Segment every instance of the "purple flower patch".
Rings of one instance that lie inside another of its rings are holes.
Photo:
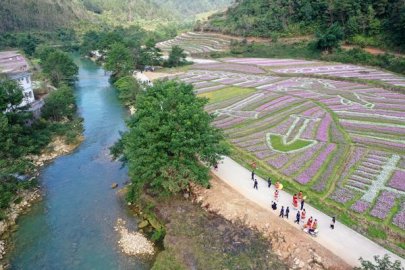
[[[331,194],[329,198],[339,203],[340,203],[344,204],[353,199],[355,194],[354,193],[352,190],[344,188],[336,188],[334,192]]]
[[[405,172],[403,171],[395,171],[393,175],[389,184],[389,186],[399,190],[401,191],[405,191]]]
[[[366,211],[369,208],[370,204],[371,203],[361,200],[358,201],[352,205],[351,209],[358,213],[362,213]]]
[[[385,219],[394,205],[395,203],[395,198],[396,200],[397,196],[395,193],[387,191],[382,191],[379,197],[378,198],[376,203],[373,209],[371,210],[370,215],[376,217],[380,219]]]
[[[398,213],[394,216],[393,220],[393,224],[394,224],[400,228],[404,230],[405,230],[405,201],[401,203],[401,208]]]

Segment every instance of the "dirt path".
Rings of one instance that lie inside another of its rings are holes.
[[[362,257],[368,260],[373,260],[373,255],[380,255],[389,254],[393,260],[399,260],[405,265],[405,260],[394,254],[353,230],[336,221],[336,229],[332,231],[329,227],[332,218],[325,214],[306,204],[307,217],[312,216],[318,220],[320,234],[317,238],[311,238],[334,254],[336,258],[339,257],[349,265],[354,266],[359,264],[358,258]],[[270,206],[271,202],[274,198],[274,187],[268,189],[266,181],[257,176],[260,185],[258,190],[253,190],[253,183],[250,179],[251,173],[246,169],[228,157],[225,157],[222,164],[219,165],[219,170],[213,172],[216,176],[229,185],[247,199],[259,206],[267,210],[260,211],[266,216],[267,223],[274,222],[274,219],[278,219],[277,214],[270,210]],[[292,207],[292,196],[281,190],[278,206],[289,206],[291,211],[289,220],[285,220],[284,225],[280,225],[280,231],[288,230],[286,239],[293,237],[304,237],[310,242],[310,238],[300,230],[301,226],[293,223],[294,218],[297,211]],[[233,200],[229,199],[224,201],[222,206],[225,212],[236,203],[236,196]],[[245,204],[239,204],[235,209],[242,209],[246,208]],[[261,225],[254,222],[260,217],[252,218],[252,225]],[[324,253],[327,259],[332,258]],[[238,215],[236,210],[234,215]],[[317,252],[320,250],[318,246]]]
[[[378,48],[370,47],[364,47],[366,48],[361,48],[365,51],[371,54],[375,55],[379,55],[387,53],[392,54],[396,56],[403,57],[405,57],[405,55],[403,54],[387,51]],[[352,48],[357,48],[357,46],[349,45],[342,45],[341,48],[347,50],[354,49]]]

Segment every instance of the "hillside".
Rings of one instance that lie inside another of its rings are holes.
[[[224,10],[233,0],[205,0],[201,1],[185,0],[75,0],[1,0],[0,11],[0,32],[12,31],[37,30],[53,30],[58,28],[70,26],[81,22],[92,23],[97,23],[102,22],[109,25],[125,25],[132,24],[143,21],[157,21],[162,23],[170,21],[181,21],[194,19],[197,14],[211,11]]]
[[[67,26],[73,21],[90,19],[89,15],[82,4],[77,0],[8,0],[1,0],[0,9],[0,32],[37,29],[44,30],[49,30]]]
[[[380,42],[384,43],[389,42],[395,46],[405,46],[405,1],[391,0],[381,0],[377,1],[367,0],[363,1],[347,0],[342,1],[332,0],[306,0],[294,1],[258,0],[254,1],[240,0],[225,12],[211,16],[209,22],[202,26],[205,30],[218,31],[235,35],[265,37],[270,37],[276,33],[293,36],[303,34],[312,34],[335,23],[339,24],[343,28],[346,38],[358,39],[367,45],[376,45]]]

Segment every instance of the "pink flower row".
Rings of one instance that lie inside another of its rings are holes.
[[[370,215],[371,215],[380,219],[385,219],[391,210],[395,203],[395,198],[396,200],[397,196],[395,193],[387,191],[382,191],[380,195],[377,199],[377,201],[373,209],[371,210]]]
[[[336,145],[334,144],[329,144],[320,154],[314,161],[307,170],[306,170],[299,175],[296,179],[299,183],[304,184],[308,183],[315,175],[319,170],[322,165],[328,157],[333,151],[336,147]]]

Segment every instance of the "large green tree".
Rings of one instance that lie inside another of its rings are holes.
[[[66,85],[62,85],[59,89],[50,93],[45,99],[45,104],[42,110],[42,116],[47,119],[54,121],[60,121],[66,118],[71,120],[75,114],[76,109],[75,102],[75,98],[72,89]]]
[[[20,103],[22,102],[23,98],[23,93],[22,95],[23,90],[22,88],[17,82],[13,80],[5,79],[0,78],[0,113],[4,112],[7,109],[15,110]]]
[[[78,67],[67,53],[64,52],[57,49],[47,48],[43,48],[40,54],[41,66],[43,71],[50,79],[53,85],[57,87],[63,84],[67,84],[70,85],[76,80],[78,72]]]
[[[173,46],[170,52],[168,59],[165,64],[166,66],[171,67],[175,67],[187,64],[187,60],[186,59],[187,55],[182,48],[176,45],[174,46]]]
[[[207,99],[198,97],[194,94],[192,85],[189,85],[175,81],[157,81],[154,86],[139,94],[136,103],[136,112],[128,123],[129,131],[123,137],[112,153],[116,155],[122,151],[129,167],[129,171],[132,181],[130,194],[133,200],[145,188],[158,194],[173,194],[186,189],[191,181],[207,186],[209,178],[209,167],[217,163],[223,154],[227,154],[228,150],[226,145],[222,143],[223,135],[221,131],[210,124],[215,117],[204,111],[204,107],[207,103]]]
[[[134,106],[136,101],[137,95],[141,92],[142,88],[140,84],[134,77],[130,76],[125,76],[116,81],[114,84],[118,91],[118,96],[121,101],[127,106]]]
[[[105,69],[109,71],[113,72],[113,76],[116,78],[123,76],[128,75],[130,71],[134,68],[133,58],[130,51],[124,44],[120,43],[114,43],[111,47],[106,56]]]

